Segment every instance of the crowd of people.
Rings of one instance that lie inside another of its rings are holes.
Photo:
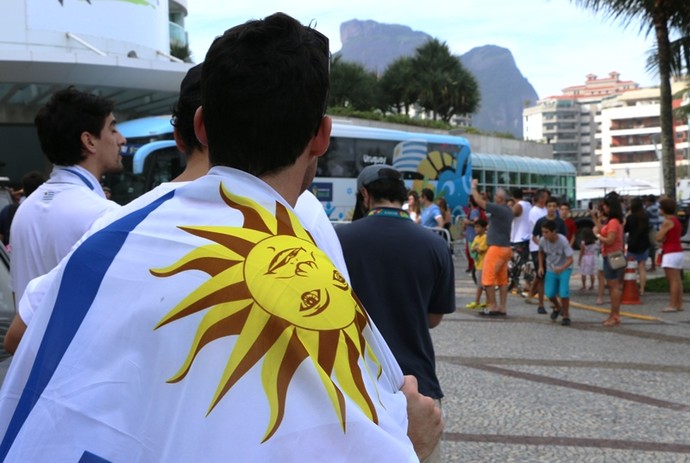
[[[613,191],[597,204],[589,205],[593,227],[583,227],[578,234],[578,228],[571,215],[570,205],[553,197],[544,189],[533,192],[531,201],[525,200],[523,191],[514,189],[510,198],[505,190],[499,188],[495,194],[493,203],[477,190],[478,182],[474,180],[472,194],[463,223],[468,252],[468,272],[474,272],[478,258],[483,265],[476,298],[464,307],[471,309],[484,309],[479,313],[485,316],[506,316],[506,300],[502,296],[497,302],[493,293],[497,287],[501,295],[507,291],[507,265],[514,250],[526,257],[528,252],[537,272],[531,284],[522,291],[528,302],[538,304],[537,313],[548,314],[544,304],[545,299],[551,300],[551,319],[556,320],[560,315],[563,325],[571,325],[568,308],[570,293],[570,276],[573,271],[579,272],[581,284],[580,291],[597,291],[596,304],[603,305],[605,293],[608,289],[611,307],[608,318],[603,321],[604,326],[620,325],[620,308],[625,265],[611,263],[621,255],[623,262],[634,261],[637,269],[639,294],[644,295],[648,272],[655,272],[658,266],[662,267],[669,284],[670,302],[663,312],[683,311],[681,274],[683,266],[683,253],[681,244],[682,226],[676,214],[677,205],[674,199],[662,197],[658,203],[655,196],[623,198]],[[476,230],[483,230],[481,214],[488,212],[488,250],[483,250],[483,237],[478,237]],[[486,290],[487,303],[481,304],[480,297],[482,289]]]

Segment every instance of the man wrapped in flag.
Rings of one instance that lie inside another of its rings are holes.
[[[199,141],[209,146],[210,174],[168,193],[90,236],[59,266],[57,279],[46,293],[22,341],[0,395],[1,461],[145,462],[204,461],[418,461],[407,433],[406,401],[400,390],[404,379],[394,359],[347,282],[295,216],[293,206],[314,175],[317,160],[328,147],[331,120],[323,115],[328,91],[328,39],[282,14],[232,28],[213,43],[202,69],[202,106],[194,120]]]

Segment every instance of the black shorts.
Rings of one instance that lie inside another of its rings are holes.
[[[531,251],[531,256],[535,271],[535,275],[536,279],[543,280],[544,275],[543,274],[540,278],[538,271],[539,267],[539,257],[538,259],[539,252],[537,251]]]

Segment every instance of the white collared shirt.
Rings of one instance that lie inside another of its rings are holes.
[[[78,165],[72,166],[55,166],[48,181],[43,184],[26,199],[17,210],[11,229],[10,245],[12,250],[11,285],[17,302],[19,301],[29,281],[48,272],[60,262],[96,219],[105,213],[120,207],[117,203],[107,200],[99,182],[90,172]]]

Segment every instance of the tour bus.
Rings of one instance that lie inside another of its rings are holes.
[[[322,203],[330,219],[334,221],[346,221],[351,219],[356,201],[356,179],[361,170],[368,165],[386,163],[401,171],[407,187],[419,191],[423,188],[429,187],[435,191],[436,196],[445,198],[454,216],[461,216],[463,207],[467,205],[472,172],[469,142],[462,137],[360,126],[344,121],[334,120],[329,150],[319,160],[315,179],[309,188]],[[175,147],[170,116],[156,116],[118,123],[118,129],[127,139],[127,144],[122,149],[124,169],[122,173],[108,177],[105,184],[111,188],[115,201],[123,204],[163,182],[171,180],[184,169],[185,158]]]

